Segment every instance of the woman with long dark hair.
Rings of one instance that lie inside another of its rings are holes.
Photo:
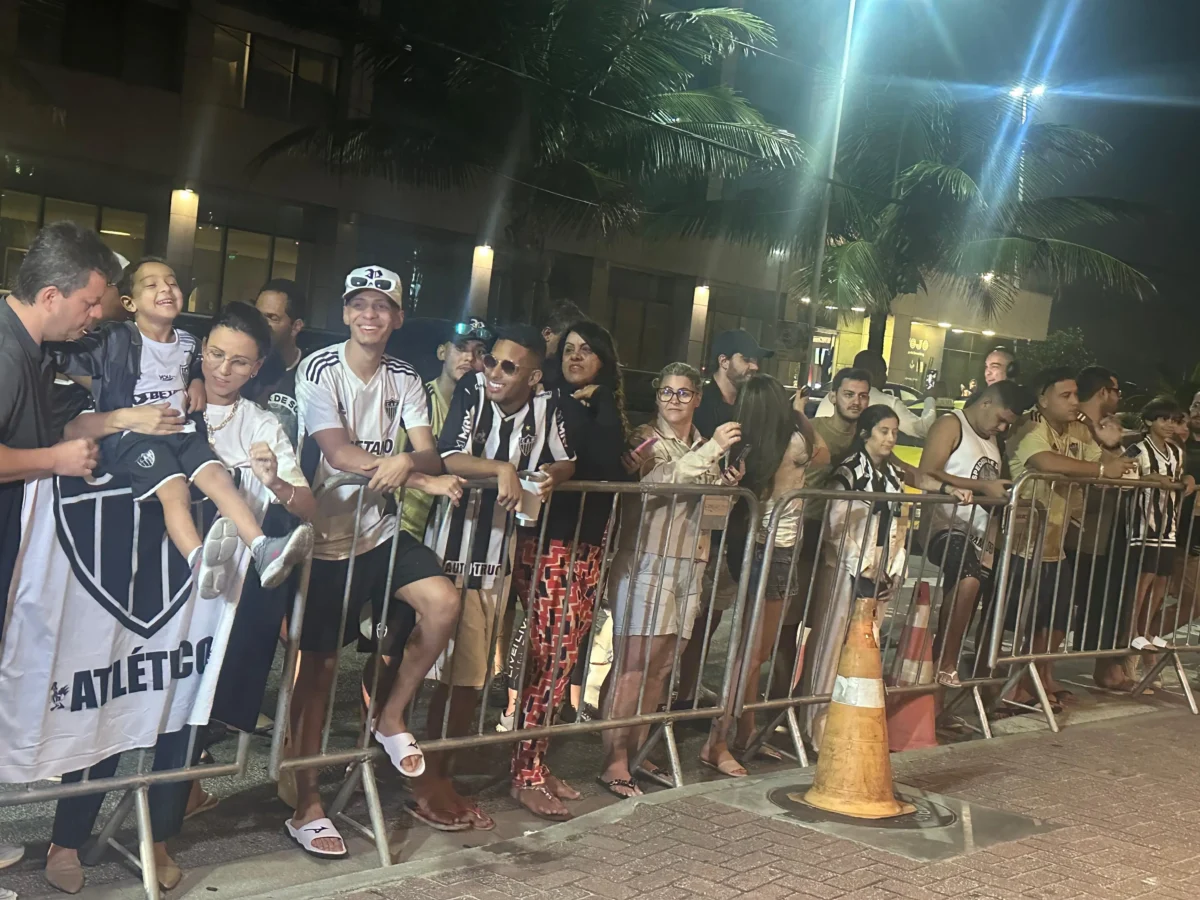
[[[972,502],[972,492],[956,488],[943,488],[942,483],[924,473],[902,469],[892,456],[900,433],[898,416],[891,407],[879,404],[868,407],[857,421],[855,437],[847,453],[831,474],[830,488],[847,492],[847,500],[829,500],[824,545],[824,573],[830,601],[819,606],[810,619],[811,632],[806,656],[804,693],[831,694],[848,622],[856,599],[869,597],[877,600],[876,631],[885,607],[902,582],[907,562],[906,546],[907,523],[901,515],[901,502],[897,500],[854,500],[853,493],[902,494],[906,482],[923,490],[943,490],[965,505]],[[808,733],[811,741],[819,750],[827,705],[815,705],[808,708]]]
[[[804,487],[806,469],[811,461],[826,462],[829,451],[801,411],[797,411],[784,385],[770,375],[755,374],[740,388],[734,418],[742,425],[742,442],[732,453],[744,451],[742,485],[750,490],[763,502],[760,530],[751,562],[750,597],[761,577],[767,578],[759,632],[750,644],[750,677],[742,688],[748,703],[756,697],[762,664],[769,658],[787,601],[800,594],[800,585],[793,583],[788,592],[788,577],[800,531],[802,500],[789,500],[778,521],[771,568],[763,575],[768,523],[781,496]],[[745,712],[738,721],[735,748],[727,744],[731,715],[714,720],[706,746],[701,751],[701,761],[729,777],[742,777],[748,773],[735,757],[744,753],[754,735],[754,712]],[[727,538],[727,552],[733,577],[740,578],[748,514],[744,504],[738,504],[733,513]],[[749,611],[743,617],[743,628],[749,627]]]
[[[561,491],[554,494],[547,511],[546,544],[536,562],[537,538],[522,543],[514,579],[522,601],[527,600],[533,581],[533,604],[526,611],[527,652],[524,685],[510,684],[523,690],[517,727],[530,728],[544,725],[558,707],[569,684],[580,650],[590,635],[599,580],[605,535],[613,505],[611,495]],[[629,479],[620,460],[625,448],[625,418],[620,364],[612,337],[606,329],[588,319],[567,326],[546,365],[547,383],[560,393],[569,443],[577,452],[575,481],[620,481]],[[543,738],[521,742],[515,747],[512,762],[512,796],[537,816],[557,821],[572,817],[562,800],[579,800],[579,793],[549,772],[544,760],[548,741]]]

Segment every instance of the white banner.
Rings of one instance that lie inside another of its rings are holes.
[[[154,501],[134,504],[129,489],[111,480],[89,484],[79,479],[48,479],[27,483],[23,502],[21,544],[9,594],[8,613],[0,646],[0,783],[27,782],[86,768],[117,752],[153,746],[158,735],[207,721],[249,555],[243,544],[236,562],[238,573],[226,597],[202,601],[195,593],[189,568],[166,536],[161,507]]]

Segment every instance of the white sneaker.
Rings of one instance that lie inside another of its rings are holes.
[[[515,727],[515,710],[513,714],[505,713],[501,713],[500,720],[495,727],[496,731],[501,733],[514,731]]]
[[[14,891],[4,888],[0,888],[0,900],[17,900],[17,895]]]
[[[17,845],[0,844],[0,870],[14,865],[23,858],[24,852],[24,847]]]
[[[213,599],[223,594],[233,580],[234,571],[231,564],[238,548],[240,540],[234,523],[229,518],[221,517],[216,520],[204,540],[195,569],[199,596],[203,599]]]

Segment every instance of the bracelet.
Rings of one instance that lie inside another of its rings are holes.
[[[288,507],[293,501],[295,497],[296,489],[295,485],[289,484],[288,486],[292,489],[287,500],[282,500],[280,501],[283,507]],[[277,497],[278,500],[278,494]]]
[[[950,492],[947,490],[948,484],[944,482],[939,485],[939,493],[943,494],[947,494]]]

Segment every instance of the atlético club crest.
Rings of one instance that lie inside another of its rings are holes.
[[[395,398],[390,398],[385,401],[384,407],[389,423],[394,422],[399,406],[399,401]]]
[[[192,593],[192,578],[189,566],[168,539],[162,509],[156,500],[134,503],[127,477],[109,474],[91,484],[78,478],[54,478],[54,505],[58,540],[78,580],[100,606],[130,630],[147,639],[156,633],[182,608]]]

